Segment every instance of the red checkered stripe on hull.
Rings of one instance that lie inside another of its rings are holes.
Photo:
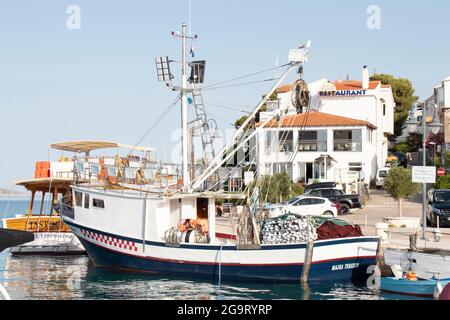
[[[123,240],[108,236],[85,230],[81,230],[81,233],[86,237],[93,240],[116,247],[132,251],[137,251],[137,247],[135,242]]]

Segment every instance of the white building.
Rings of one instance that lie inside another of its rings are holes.
[[[268,175],[280,172],[287,172],[294,182],[302,181],[309,183],[314,180],[335,181],[344,182],[349,171],[361,172],[363,177],[374,177],[377,169],[377,150],[375,140],[377,127],[365,120],[358,120],[315,111],[309,113],[295,114],[284,117],[281,124],[277,120],[272,120],[258,137],[259,144],[258,149],[258,171],[262,175]]]
[[[446,147],[446,151],[450,151],[450,89],[450,76],[443,80],[434,89],[433,95],[427,100],[437,105],[441,123],[443,124],[443,129],[445,140]]]
[[[265,128],[263,133],[258,136],[259,145],[257,161],[260,174],[268,174],[286,170],[294,181],[302,181],[309,182],[313,179],[336,181],[345,180],[344,176],[350,171],[360,171],[367,182],[374,179],[378,168],[384,167],[388,154],[388,137],[394,133],[394,102],[391,87],[382,85],[380,81],[370,81],[367,69],[363,67],[363,81],[330,81],[323,79],[308,85],[311,97],[311,113],[298,115],[291,101],[291,85],[281,86],[278,91],[278,102],[269,103],[266,111],[260,114],[260,121],[270,120],[275,114],[287,114],[279,128],[277,123],[271,123],[270,128]],[[322,157],[328,158],[326,163]],[[298,135],[303,130],[303,136]]]

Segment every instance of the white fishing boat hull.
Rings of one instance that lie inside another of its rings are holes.
[[[384,249],[384,256],[385,264],[390,266],[395,265],[400,265],[403,270],[410,270],[415,272],[418,277],[427,279],[435,276],[442,279],[446,278],[450,278],[450,255],[447,255],[418,252],[413,252],[408,250],[396,249]]]
[[[10,248],[10,253],[20,255],[33,254],[39,254],[70,255],[85,254],[85,250],[78,238],[72,233],[41,232],[34,233],[35,239],[34,241]]]
[[[305,264],[306,243],[282,245],[263,245],[258,249],[239,249],[237,245],[225,244],[220,245],[200,244],[170,244],[163,242],[145,241],[129,238],[92,229],[79,225],[65,218],[65,222],[71,227],[74,233],[80,240],[94,264],[101,267],[143,272],[162,273],[192,277],[198,276],[213,279],[246,280],[281,281],[300,281]],[[314,241],[313,255],[308,277],[309,281],[335,280],[360,282],[366,280],[372,273],[370,267],[376,264],[379,239],[375,237],[357,237],[318,241]]]
[[[313,246],[311,263],[306,263],[307,251],[307,243],[277,244],[265,244],[243,248],[218,237],[215,228],[215,198],[210,196],[207,208],[210,240],[209,244],[191,243],[173,243],[166,241],[165,234],[168,229],[187,218],[196,219],[199,203],[195,202],[199,197],[204,199],[205,195],[179,195],[180,198],[152,196],[140,192],[109,190],[77,186],[73,186],[74,198],[85,199],[73,208],[64,207],[62,217],[64,221],[78,238],[95,265],[102,267],[143,272],[163,273],[189,277],[202,277],[212,279],[279,281],[289,281],[300,282],[305,266],[309,267],[307,280],[312,281],[328,280],[361,282],[366,280],[372,273],[377,261],[379,237],[356,237],[314,241]],[[94,200],[102,203],[101,208],[92,205]],[[90,201],[87,206],[86,199]]]

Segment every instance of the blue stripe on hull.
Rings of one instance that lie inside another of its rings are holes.
[[[160,261],[123,254],[105,248],[80,238],[80,240],[88,253],[90,258],[97,266],[115,269],[122,269],[140,272],[160,273],[176,275],[185,275],[189,277],[201,277],[214,281],[218,279],[219,265],[188,264]],[[363,259],[352,259],[312,264],[310,270],[308,279],[311,281],[328,281],[326,280],[360,282],[365,280],[369,276],[366,272],[368,266],[376,264],[376,259],[365,258]],[[300,265],[274,266],[221,266],[221,278],[224,280],[241,280],[285,282],[299,281],[304,266]],[[359,267],[354,269],[345,269],[337,271],[331,271],[333,265],[341,265],[350,264],[352,263],[359,263]]]

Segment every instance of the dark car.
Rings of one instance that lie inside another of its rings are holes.
[[[352,208],[362,208],[361,197],[357,194],[345,194],[342,190],[334,188],[317,188],[304,193],[313,196],[326,198],[335,203],[339,203],[341,207],[339,212],[342,214],[348,214]]]
[[[439,227],[450,226],[450,189],[436,189],[428,193],[427,216],[427,225],[433,227],[437,227],[439,222]]]
[[[390,152],[389,156],[390,155],[397,157],[398,161],[398,165],[402,167],[407,168],[408,166],[408,161],[406,155],[400,152]]]
[[[334,182],[321,182],[317,183],[313,183],[309,185],[306,186],[304,191],[305,193],[306,194],[310,192],[315,189],[331,188],[335,188],[336,187],[336,183]]]

